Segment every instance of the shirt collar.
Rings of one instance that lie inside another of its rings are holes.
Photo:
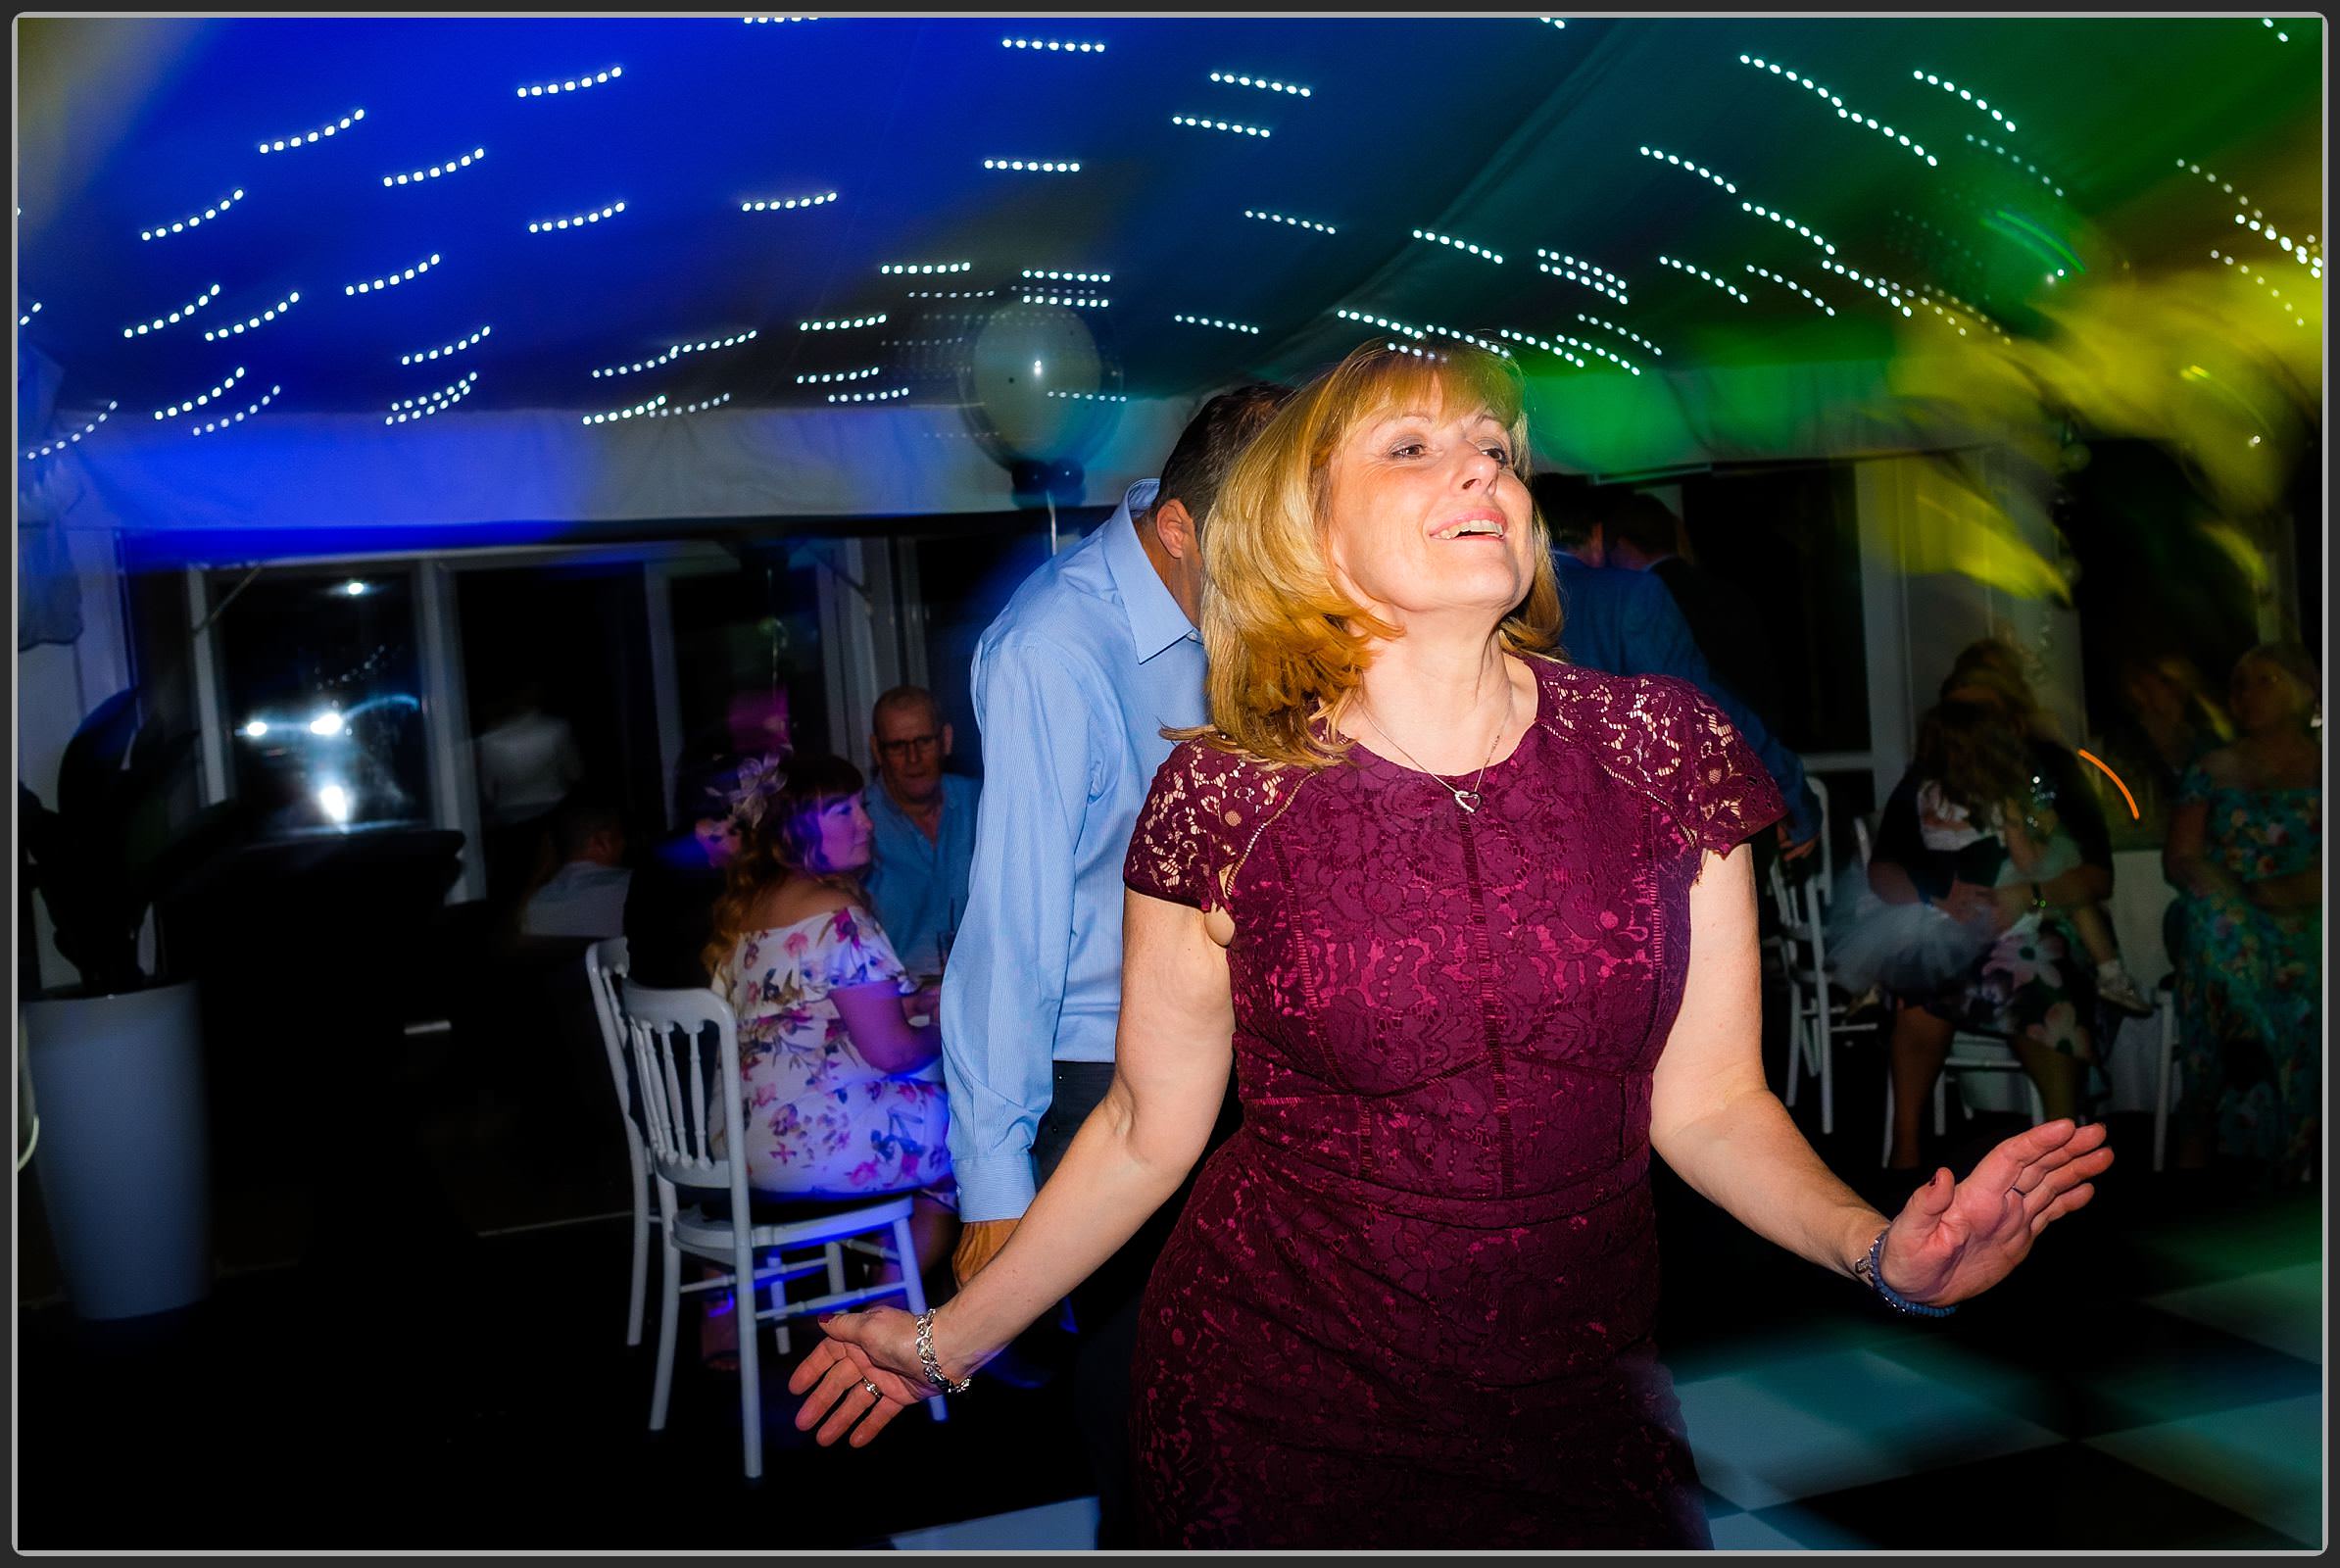
[[[1131,484],[1118,508],[1105,523],[1104,557],[1126,612],[1139,661],[1145,663],[1183,640],[1199,640],[1195,629],[1153,566],[1133,524],[1134,516],[1149,508],[1158,490],[1158,479],[1147,478]]]

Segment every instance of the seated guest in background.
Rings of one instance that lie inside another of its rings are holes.
[[[490,900],[502,910],[514,909],[520,893],[549,870],[553,813],[584,774],[584,762],[572,727],[565,718],[543,710],[543,683],[527,677],[514,688],[498,722],[476,736],[474,744]]]
[[[864,882],[869,903],[909,973],[925,984],[939,983],[959,914],[965,909],[980,790],[976,781],[943,770],[954,738],[930,691],[902,685],[881,695],[873,707],[871,740],[878,777],[864,797],[873,831],[872,858]]]
[[[625,865],[626,840],[619,812],[606,804],[573,801],[561,808],[555,819],[556,846],[562,862],[557,872],[531,895],[522,910],[522,933],[527,936],[611,938],[624,934],[623,916],[632,873]]]
[[[1673,598],[1717,681],[1773,728],[1781,721],[1780,689],[1761,612],[1753,596],[1742,586],[1691,563],[1681,554],[1682,524],[1670,509],[1654,495],[1635,493],[1623,497],[1603,522],[1604,561],[1609,566],[1645,572],[1659,580]]]
[[[1572,663],[1618,675],[1666,674],[1687,679],[1713,700],[1756,754],[1787,805],[1787,816],[1775,831],[1783,858],[1797,860],[1818,848],[1822,820],[1818,802],[1806,785],[1801,758],[1774,736],[1759,716],[1716,679],[1681,612],[1661,582],[1645,574],[1607,564],[1603,522],[1585,486],[1563,475],[1538,475],[1534,492],[1555,546],[1552,552],[1563,607],[1563,654]]]
[[[715,907],[704,962],[737,1016],[741,1072],[750,1089],[746,1158],[749,1183],[759,1194],[796,1198],[848,1199],[915,1192],[912,1229],[922,1271],[946,1258],[957,1232],[938,1030],[908,1023],[904,1004],[914,985],[865,902],[857,877],[870,861],[871,833],[858,770],[842,759],[802,755],[746,781],[737,803],[742,838]]]
[[[2177,1118],[2179,1167],[2201,1167],[2213,1152],[2287,1177],[2314,1175],[2321,1136],[2321,774],[2317,670],[2297,642],[2255,648],[2238,662],[2230,683],[2230,708],[2238,738],[2187,768],[2171,817],[2164,870],[2181,890],[2177,972],[2183,1092]]]
[[[1960,650],[1937,691],[1944,700],[1961,689],[1970,688],[2002,704],[2026,734],[2054,748],[2069,747],[2064,731],[2056,716],[2040,702],[2031,683],[2032,676],[2023,654],[2012,644],[1994,635],[1978,639]]]
[[[629,975],[637,984],[663,989],[693,989],[707,986],[710,980],[702,956],[709,939],[712,906],[724,890],[724,869],[739,845],[732,799],[743,760],[728,751],[709,747],[690,753],[677,768],[674,801],[680,830],[659,843],[631,879],[623,909],[623,933],[628,940]]]
[[[1915,795],[1896,794],[1889,803],[1892,859],[1904,855],[1908,812],[1913,807],[1924,851],[1948,864],[1955,882],[1998,890],[2050,881],[2084,863],[2079,844],[2064,827],[2056,803],[2055,770],[2034,765],[2030,740],[2007,705],[1969,686],[1960,700],[1944,700],[1923,716],[1918,734]],[[1986,922],[1955,918],[1922,892],[1917,904],[1883,903],[1869,897],[1850,910],[1841,935],[1831,915],[1831,967],[1850,990],[1863,990],[1875,980],[1905,999],[1923,998],[1945,984],[1963,990],[1974,962],[1997,934]],[[2109,913],[2097,903],[2072,903],[2060,914],[2095,966],[2097,1000],[2140,1017],[2153,1010],[2124,967]],[[2041,931],[2037,911],[2023,913],[2036,953],[2050,955],[2061,938]]]
[[[2123,666],[2121,682],[2123,699],[2152,746],[2156,759],[2173,784],[2207,753],[2233,740],[2233,724],[2191,660],[2181,654],[2168,653],[2149,659],[2132,660]]]
[[[1997,885],[2051,880],[2079,863],[2080,857],[2073,834],[2059,830],[2057,797],[2084,791],[2093,798],[2090,775],[2081,770],[2055,718],[2037,699],[2019,650],[1997,637],[1985,637],[1962,650],[1940,689],[1947,700],[1953,693],[1985,705],[2038,755],[2041,764],[2030,769],[2026,788],[2019,795],[1994,804],[2006,807],[2004,840],[2007,856]],[[2095,969],[2096,999],[2124,1012],[2143,1017],[2154,1009],[2124,966],[2108,911],[2097,902],[2065,905],[2060,916],[2080,941]]]
[[[1917,1170],[1920,1122],[1957,1028],[2007,1037],[2037,1088],[2050,1120],[2075,1113],[2087,1062],[2097,1059],[2093,1035],[2099,970],[2073,957],[2084,946],[2070,911],[2099,905],[2112,894],[2110,836],[2075,756],[2042,734],[2047,722],[2018,671],[2011,678],[1994,643],[1962,652],[1940,693],[1943,709],[1982,709],[1981,721],[1944,726],[1933,713],[1921,729],[1922,750],[1884,806],[1867,876],[1873,893],[1887,904],[1931,903],[1955,919],[1978,925],[1985,939],[1975,960],[1960,975],[1922,994],[1901,994],[1889,1047],[1894,1111],[1888,1167]],[[1928,845],[1920,795],[1935,784],[1932,800],[1984,815],[2014,788],[2044,826],[2044,808],[2072,847],[2064,869],[2004,882],[1961,874],[1960,851]],[[2002,732],[2016,738],[2019,760],[1984,769],[1969,754],[1973,737]],[[1995,783],[1965,782],[1994,772]]]
[[[2116,730],[2112,743],[2117,750],[2120,773],[2132,787],[2144,830],[2164,839],[2186,772],[2208,753],[2234,740],[2233,726],[2192,661],[2178,652],[2130,657],[2121,666],[2118,687],[2126,721]],[[2176,939],[2172,928],[2169,938],[2173,952]]]

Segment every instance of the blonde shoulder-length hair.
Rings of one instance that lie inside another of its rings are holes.
[[[1168,733],[1262,760],[1317,769],[1341,760],[1348,744],[1328,722],[1359,685],[1374,641],[1401,634],[1349,599],[1336,584],[1326,551],[1325,520],[1333,457],[1358,425],[1395,407],[1483,407],[1506,427],[1516,472],[1528,478],[1524,384],[1516,367],[1496,355],[1458,345],[1425,354],[1376,341],[1360,346],[1294,395],[1243,453],[1229,474],[1202,531],[1208,580],[1200,629],[1208,661],[1209,726]],[[1524,600],[1500,622],[1495,635],[1506,653],[1544,654],[1556,643],[1562,613],[1546,525],[1539,512],[1532,512],[1532,580]]]

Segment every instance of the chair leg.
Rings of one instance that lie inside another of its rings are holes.
[[[2160,999],[2159,1017],[2159,1055],[2155,1108],[2153,1153],[2153,1170],[2158,1173],[2165,1168],[2169,1124],[2171,1106],[2171,1075],[2176,1030],[2173,996],[2166,992]]]
[[[1833,1102],[1832,1052],[1833,1034],[1830,1017],[1825,1015],[1818,1021],[1817,1036],[1820,1046],[1818,1072],[1822,1111],[1822,1130],[1825,1136],[1833,1136]],[[1824,993],[1823,1000],[1824,1010],[1828,1004]]]
[[[841,1243],[833,1241],[826,1245],[824,1251],[827,1273],[828,1291],[833,1295],[840,1295],[847,1289],[844,1265],[844,1250]]]
[[[914,1242],[908,1220],[904,1218],[894,1221],[892,1229],[901,1275],[901,1283],[908,1310],[914,1314],[921,1314],[927,1309]],[[937,1422],[947,1421],[948,1415],[945,1398],[939,1394],[926,1401],[932,1419]]]
[[[1947,1135],[1947,1089],[1950,1073],[1946,1064],[1943,1071],[1936,1077],[1933,1092],[1933,1128],[1937,1140]]]
[[[680,1253],[670,1243],[662,1248],[660,1328],[650,1425],[652,1431],[662,1431],[667,1417],[681,1302],[680,1292]]]
[[[650,1202],[642,1152],[637,1145],[629,1150],[634,1167],[633,1195],[634,1204],[629,1308],[626,1344],[630,1347],[641,1344],[644,1321],[644,1304],[651,1225]]]
[[[770,1307],[781,1314],[774,1322],[775,1343],[778,1351],[783,1357],[791,1355],[793,1348],[789,1318],[786,1314],[786,1278],[774,1278],[769,1288]],[[784,1268],[788,1262],[785,1250],[774,1250],[769,1259],[774,1266]]]
[[[1786,1107],[1792,1110],[1796,1106],[1801,1078],[1806,1065],[1804,1052],[1806,1034],[1800,989],[1791,977],[1788,984],[1787,1012],[1789,1029],[1785,1092],[1782,1098]]]
[[[734,1310],[740,1320],[737,1338],[741,1399],[744,1477],[751,1481],[759,1478],[762,1470],[762,1442],[759,1374],[759,1337],[756,1331],[754,1250],[743,1241],[735,1249]]]
[[[1892,1144],[1895,1106],[1894,1092],[1888,1060],[1884,1098],[1883,1135],[1880,1151],[1880,1166],[1889,1161]]]

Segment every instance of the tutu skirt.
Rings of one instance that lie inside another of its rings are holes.
[[[1928,995],[1972,972],[1992,941],[1989,933],[1958,920],[1931,904],[1887,904],[1869,889],[1862,867],[1853,866],[1831,897],[1826,921],[1828,966],[1833,981],[1854,996],[1877,987],[1905,995]]]

